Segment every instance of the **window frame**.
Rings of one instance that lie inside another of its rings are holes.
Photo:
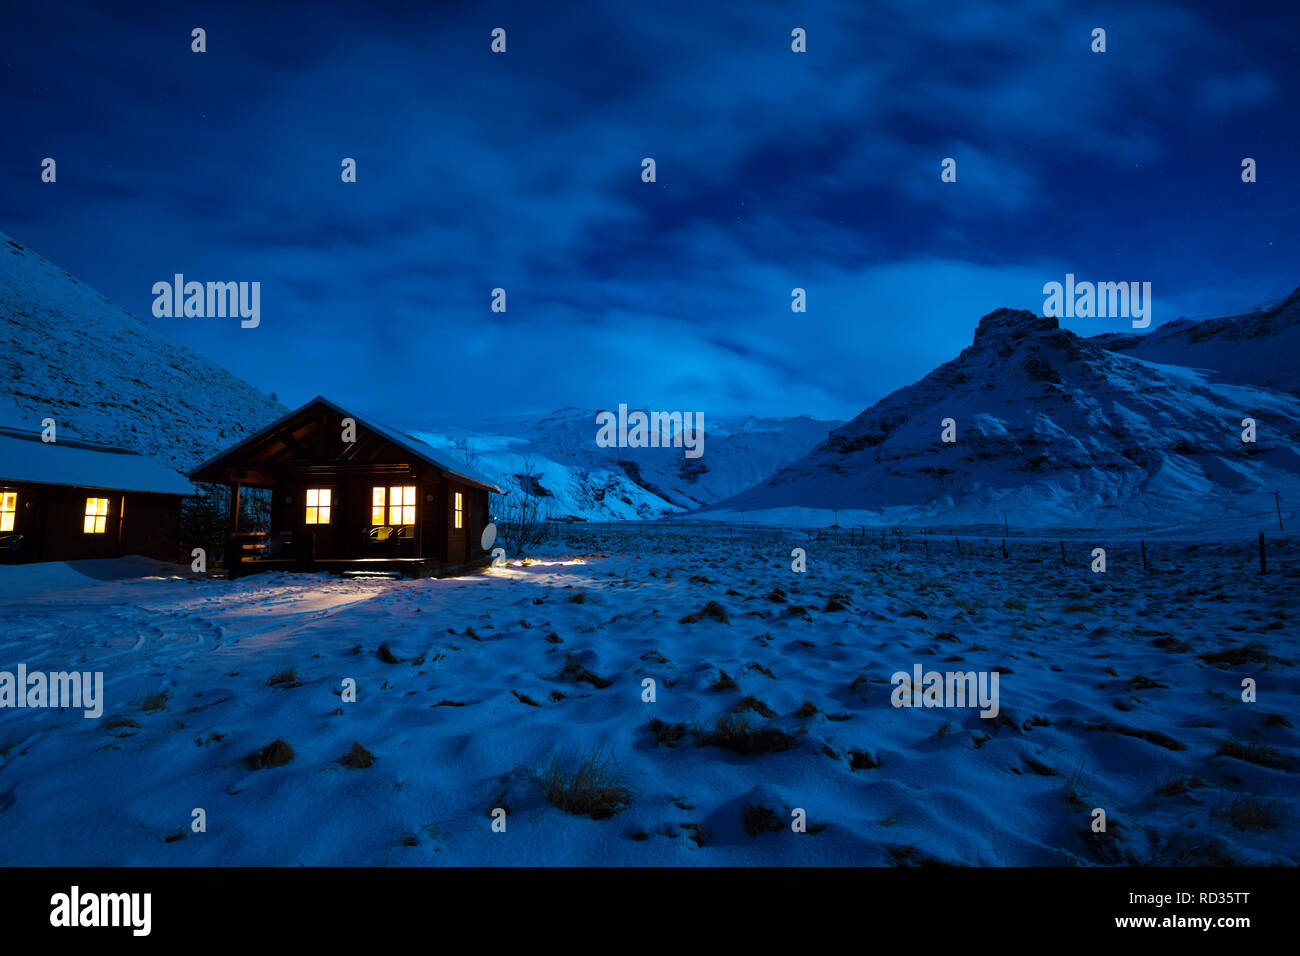
[[[332,513],[336,503],[332,485],[325,487],[311,487],[305,489],[303,512],[303,523],[309,527],[332,526]],[[322,491],[326,496],[326,504],[320,504],[320,498]],[[316,504],[311,503],[311,496],[316,493]],[[325,511],[324,520],[321,520],[321,510]],[[315,514],[315,520],[311,520],[313,510]]]
[[[18,491],[0,491],[0,533],[12,533],[16,525],[16,517],[18,510]],[[5,505],[12,497],[12,507],[6,509]]]
[[[417,522],[417,486],[411,485],[400,485],[388,487],[388,503],[387,510],[388,524],[393,527],[414,526]],[[410,521],[405,520],[407,510],[410,515]]]
[[[86,496],[84,501],[83,512],[83,534],[104,534],[107,530],[107,521],[111,505],[109,497]],[[102,511],[98,509],[102,501]]]
[[[457,491],[453,493],[453,506],[454,530],[464,530],[464,524],[465,506],[463,492]]]

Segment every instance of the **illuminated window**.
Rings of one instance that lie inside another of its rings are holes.
[[[306,524],[329,524],[331,519],[331,489],[308,489],[306,493]]]
[[[398,486],[390,488],[389,525],[413,525],[415,521],[415,496],[416,488],[412,486]]]
[[[87,498],[85,509],[83,529],[83,533],[103,533],[105,529],[109,503],[107,498]]]
[[[464,514],[462,493],[457,492],[454,496],[455,520],[455,528],[459,529],[463,528],[463,522]]]
[[[372,490],[371,526],[382,526],[385,522],[386,491],[384,487],[373,487]]]
[[[16,492],[2,492],[0,496],[0,532],[12,531],[14,527],[17,496]]]

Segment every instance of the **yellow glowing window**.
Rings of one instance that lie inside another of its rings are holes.
[[[413,525],[415,521],[415,486],[396,486],[390,488],[389,525]]]
[[[464,514],[462,493],[457,492],[454,496],[455,522],[455,528],[459,529],[463,528],[463,520]]]
[[[12,531],[14,527],[17,496],[16,492],[2,492],[0,496],[0,532]]]
[[[386,491],[384,487],[372,487],[371,525],[376,526],[384,525],[385,520]]]
[[[329,524],[331,519],[331,489],[308,489],[306,493],[306,524]]]
[[[103,533],[105,529],[109,503],[107,498],[87,498],[86,502],[83,529],[83,533]]]

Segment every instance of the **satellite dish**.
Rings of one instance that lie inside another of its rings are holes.
[[[497,529],[495,523],[488,523],[485,527],[482,533],[481,540],[481,546],[484,551],[490,550],[497,537]]]

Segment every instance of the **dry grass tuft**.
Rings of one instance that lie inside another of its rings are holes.
[[[1222,669],[1228,669],[1247,664],[1258,664],[1269,665],[1275,663],[1286,664],[1290,662],[1272,656],[1260,645],[1251,644],[1242,646],[1233,647],[1214,652],[1209,652],[1198,655],[1200,659]]]
[[[1258,742],[1244,742],[1230,738],[1221,742],[1214,756],[1226,756],[1273,769],[1286,770],[1292,761],[1284,754],[1272,747]]]
[[[777,716],[776,712],[761,700],[751,695],[743,698],[735,704],[733,708],[734,712],[739,713],[750,711],[757,713],[764,717],[772,718]]]
[[[603,689],[609,687],[613,681],[595,674],[584,667],[571,657],[567,657],[565,665],[560,674],[561,679],[577,682],[586,682],[599,689]]]
[[[340,758],[338,762],[351,769],[369,769],[376,758],[358,742],[354,741],[349,752]]]
[[[716,601],[711,600],[699,611],[681,618],[679,623],[696,623],[705,618],[721,623],[731,624],[731,615],[725,608]]]
[[[593,820],[606,819],[627,808],[633,797],[633,791],[626,784],[612,753],[603,753],[597,748],[577,758],[553,757],[540,774],[539,778],[546,800],[554,806],[569,814],[589,816]]]
[[[245,758],[245,762],[249,769],[256,770],[284,766],[291,762],[295,756],[293,749],[289,744],[281,739],[277,739],[258,751],[250,754]]]
[[[753,755],[789,750],[797,745],[796,738],[780,729],[771,727],[753,728],[746,716],[733,714],[726,714],[718,717],[710,730],[699,734],[700,746],[713,746],[739,753]]]
[[[774,810],[767,807],[746,803],[743,812],[743,823],[745,831],[753,838],[767,832],[773,832],[781,830],[783,825],[781,820]]]
[[[1278,828],[1281,824],[1281,817],[1278,811],[1278,799],[1266,801],[1251,793],[1239,793],[1228,808],[1223,813],[1236,829],[1249,832],[1259,832]]]
[[[656,718],[650,722],[649,727],[655,739],[656,746],[662,744],[669,747],[675,747],[688,734],[688,729],[685,723],[679,722],[671,724]]]
[[[735,680],[724,671],[719,670],[719,676],[710,686],[711,689],[719,692],[733,690],[739,690],[739,687]]]
[[[869,751],[853,749],[849,749],[850,761],[850,768],[854,771],[879,768],[881,764],[879,759]]]

